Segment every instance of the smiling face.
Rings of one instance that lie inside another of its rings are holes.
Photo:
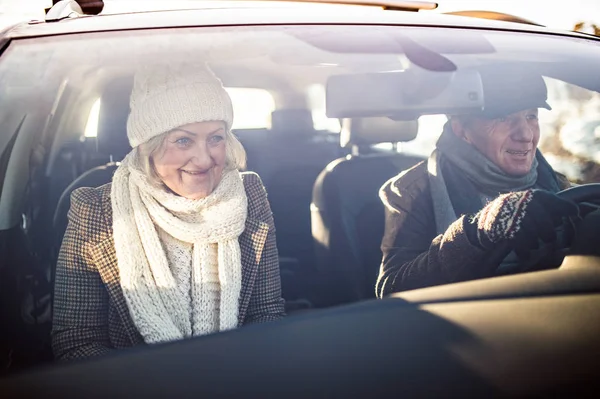
[[[508,175],[515,176],[522,176],[528,173],[531,169],[540,136],[540,130],[538,120],[538,108],[533,108],[518,112],[496,119],[487,119],[475,117],[466,120],[462,118],[452,119],[452,128],[455,134],[471,144]]]
[[[221,121],[211,121],[188,124],[175,129],[168,134],[162,146],[151,158],[155,171],[166,186],[176,194],[189,199],[201,199],[211,194],[219,183],[226,165],[226,124]]]

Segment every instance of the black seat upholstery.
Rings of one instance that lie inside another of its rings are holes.
[[[130,110],[129,100],[133,85],[133,78],[129,76],[119,78],[109,83],[105,89],[102,98],[102,104],[100,110],[97,139],[99,152],[110,155],[112,161],[118,161],[123,159],[131,150],[126,131],[127,120]]]
[[[321,172],[314,186],[311,217],[313,235],[319,278],[323,285],[321,289],[322,294],[318,304],[324,306],[356,301],[375,297],[375,284],[382,256],[380,248],[384,227],[384,211],[378,195],[382,185],[390,178],[420,162],[422,158],[399,153],[395,151],[379,152],[372,152],[367,155],[360,155],[360,147],[381,143],[394,143],[413,140],[417,132],[417,121],[395,122],[387,118],[359,118],[345,121],[342,133],[342,146],[354,146],[353,155],[333,161]]]
[[[272,126],[261,149],[260,157],[256,163],[256,171],[261,177],[266,187],[276,226],[279,252],[282,257],[295,259],[303,270],[314,264],[314,255],[310,223],[310,207],[313,185],[320,171],[339,155],[339,146],[335,143],[322,141],[319,133],[314,130],[311,111],[307,109],[283,109],[272,112]]]
[[[298,141],[303,141],[316,133],[315,132],[314,127],[311,110],[297,107],[297,109],[281,109],[273,111],[271,115],[271,132],[276,135],[285,136],[287,140]]]
[[[242,144],[246,152],[247,160],[246,170],[257,172],[260,159],[264,145],[267,140],[268,133],[268,129],[264,128],[256,128],[252,129],[237,129],[232,132]]]
[[[97,151],[105,156],[107,163],[86,171],[75,179],[63,192],[58,202],[53,219],[53,224],[56,240],[55,248],[59,248],[68,223],[67,216],[70,206],[70,198],[73,191],[81,187],[98,187],[110,182],[120,160],[131,150],[126,133],[126,123],[129,112],[129,99],[133,82],[131,77],[117,79],[107,85],[102,96],[97,135]]]

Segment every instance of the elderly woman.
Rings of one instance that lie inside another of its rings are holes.
[[[569,186],[568,181],[554,171],[537,148],[540,135],[538,120],[538,107],[550,109],[546,102],[547,90],[542,77],[500,69],[481,71],[486,106],[482,114],[453,116],[446,125],[429,160],[424,162],[388,181],[382,188],[380,194],[386,213],[385,233],[382,244],[383,259],[376,289],[379,298],[393,292],[492,276],[507,261],[526,258],[539,249],[540,243],[553,243],[557,238],[556,231],[567,222],[569,216],[577,215],[578,207],[573,203],[557,197],[555,193]],[[496,265],[490,258],[499,244],[515,251],[505,260]]]
[[[105,354],[115,349],[177,340],[232,329],[242,325],[279,319],[284,313],[273,219],[265,190],[257,174],[238,172],[245,164],[245,150],[231,132],[233,113],[231,100],[218,79],[206,67],[185,66],[177,68],[156,67],[143,70],[136,75],[127,125],[128,140],[133,148],[116,171],[111,183],[98,188],[82,188],[73,193],[68,226],[61,249],[56,272],[52,345],[57,359],[85,358]]]

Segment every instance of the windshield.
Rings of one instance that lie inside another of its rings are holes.
[[[284,315],[350,303],[420,288],[559,266],[572,246],[575,222],[594,206],[582,197],[578,205],[561,197],[573,185],[600,181],[600,40],[550,34],[442,27],[346,25],[277,25],[129,30],[13,39],[0,56],[0,245],[15,279],[0,278],[0,292],[6,292],[14,318],[0,325],[15,325],[13,337],[33,326],[47,349],[51,338],[55,357],[64,360],[89,357],[146,342],[152,344],[237,328],[245,324],[278,320]]]

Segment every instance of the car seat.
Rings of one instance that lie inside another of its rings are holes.
[[[384,229],[384,209],[379,197],[379,189],[390,178],[422,161],[421,157],[403,154],[396,151],[372,151],[373,144],[394,143],[413,140],[417,135],[418,121],[394,121],[385,117],[344,119],[340,146],[352,148],[352,155],[332,161],[320,174],[314,186],[311,208],[312,235],[320,284],[320,298],[316,301],[318,306],[327,306],[375,297],[375,284],[382,256],[380,247]],[[367,155],[362,155],[360,150],[370,148]]]
[[[56,239],[55,247],[58,252],[68,223],[67,216],[70,207],[70,198],[73,191],[82,187],[97,187],[109,183],[118,165],[118,161],[122,160],[131,149],[126,135],[126,123],[129,112],[129,99],[133,81],[131,77],[123,77],[109,83],[103,93],[99,116],[97,135],[97,151],[105,156],[107,163],[90,169],[79,176],[62,192],[53,216],[53,225]]]
[[[268,193],[270,203],[274,216],[279,251],[282,257],[297,261],[301,269],[314,266],[313,248],[310,223],[310,207],[313,185],[320,171],[340,153],[338,144],[320,140],[319,133],[314,130],[311,111],[307,109],[283,109],[272,112],[272,127],[262,147],[256,170],[262,178]]]

